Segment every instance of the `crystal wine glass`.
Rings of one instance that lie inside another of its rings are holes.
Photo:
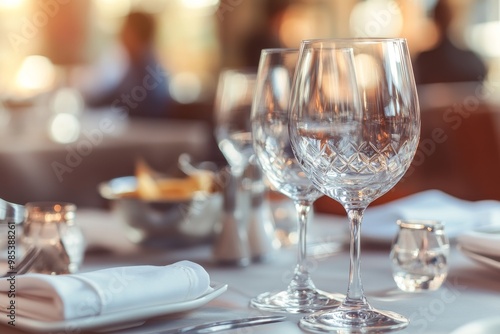
[[[298,260],[291,281],[286,289],[282,291],[262,293],[251,300],[252,307],[269,311],[295,313],[311,312],[317,310],[339,306],[340,302],[338,297],[316,289],[309,275],[306,263],[306,232],[308,216],[314,201],[321,195],[307,178],[294,156],[290,143],[288,132],[288,105],[294,71],[298,55],[298,49],[263,49],[261,55],[257,76],[256,89],[252,110],[252,134],[255,153],[266,177],[274,188],[294,201],[298,216]]]
[[[252,71],[230,69],[226,69],[220,74],[216,96],[215,105],[215,134],[219,148],[225,157],[231,168],[232,173],[237,177],[241,177],[253,153],[250,118],[252,102],[255,90],[255,85],[256,73]]]
[[[394,312],[375,310],[368,302],[364,295],[360,272],[360,228],[364,211],[369,204],[392,188],[406,172],[417,149],[420,130],[420,119],[418,99],[406,39],[339,39],[302,41],[291,100],[290,135],[293,150],[307,175],[320,191],[343,205],[350,221],[350,268],[347,295],[340,307],[307,315],[300,320],[301,328],[314,332],[380,332],[404,328],[409,324],[406,318]]]

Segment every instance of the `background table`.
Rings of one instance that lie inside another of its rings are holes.
[[[98,193],[97,184],[121,176],[134,175],[137,160],[142,158],[156,170],[167,173],[176,169],[178,156],[183,153],[188,153],[196,160],[210,159],[215,145],[210,128],[207,123],[192,121],[130,118],[126,119],[113,113],[99,110],[95,111],[88,110],[80,117],[81,127],[81,135],[74,143],[62,144],[50,140],[47,129],[47,117],[36,117],[36,113],[29,119],[19,123],[24,125],[18,129],[9,128],[7,132],[0,134],[0,197],[11,202],[23,204],[29,201],[59,201],[72,202],[81,207],[104,207],[107,203]]]

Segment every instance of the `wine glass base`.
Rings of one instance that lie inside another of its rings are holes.
[[[315,333],[373,333],[386,332],[403,329],[409,324],[409,320],[399,314],[389,311],[385,311],[370,309],[351,310],[340,307],[334,310],[322,311],[305,316],[300,320],[299,325],[304,330]]]
[[[285,290],[286,291],[274,292],[269,292],[263,293],[252,299],[250,303],[251,307],[261,310],[266,311],[284,313],[309,313],[321,310],[331,309],[338,307],[345,296],[341,295],[341,294],[329,293],[319,290],[306,290],[290,292]]]

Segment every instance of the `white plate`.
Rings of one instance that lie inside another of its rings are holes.
[[[468,249],[462,245],[457,246],[461,252],[468,257],[473,260],[479,263],[495,269],[500,269],[500,261],[497,260],[487,256],[487,255],[476,252]]]
[[[500,333],[500,319],[497,317],[493,318],[489,318],[477,320],[460,327],[452,332],[451,334],[472,334],[470,333],[479,334],[496,334]]]
[[[97,316],[63,321],[47,322],[16,316],[16,328],[39,333],[41,332],[62,331],[70,333],[91,329],[113,328],[114,329],[130,327],[140,325],[147,319],[160,316],[192,310],[205,304],[217,297],[227,290],[227,284],[211,282],[211,286],[213,290],[193,300],[169,304],[141,308]]]

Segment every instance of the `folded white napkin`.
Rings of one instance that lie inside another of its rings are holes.
[[[16,314],[32,319],[50,321],[66,320],[130,310],[150,306],[162,305],[184,301],[192,300],[211,290],[209,275],[200,265],[187,261],[182,261],[166,266],[134,266],[113,268],[78,274],[53,276],[40,274],[29,274],[16,276],[14,281],[6,278],[0,280],[0,302],[1,312],[8,312],[7,306],[14,300]],[[15,292],[15,298],[8,293],[13,285]]]
[[[486,256],[500,259],[500,226],[491,226],[472,231],[467,231],[457,237],[457,241],[459,245],[463,247],[467,250],[475,253],[479,253]]]
[[[472,202],[456,198],[438,190],[428,190],[378,206],[370,207],[365,211],[363,222],[363,226],[361,230],[362,235],[374,240],[384,242],[391,240],[396,235],[398,228],[396,222],[399,218],[405,220],[418,219],[439,220],[443,222],[445,227],[445,232],[451,239],[465,231],[474,229],[482,226],[491,225],[494,220],[500,222],[500,201],[488,200]]]

